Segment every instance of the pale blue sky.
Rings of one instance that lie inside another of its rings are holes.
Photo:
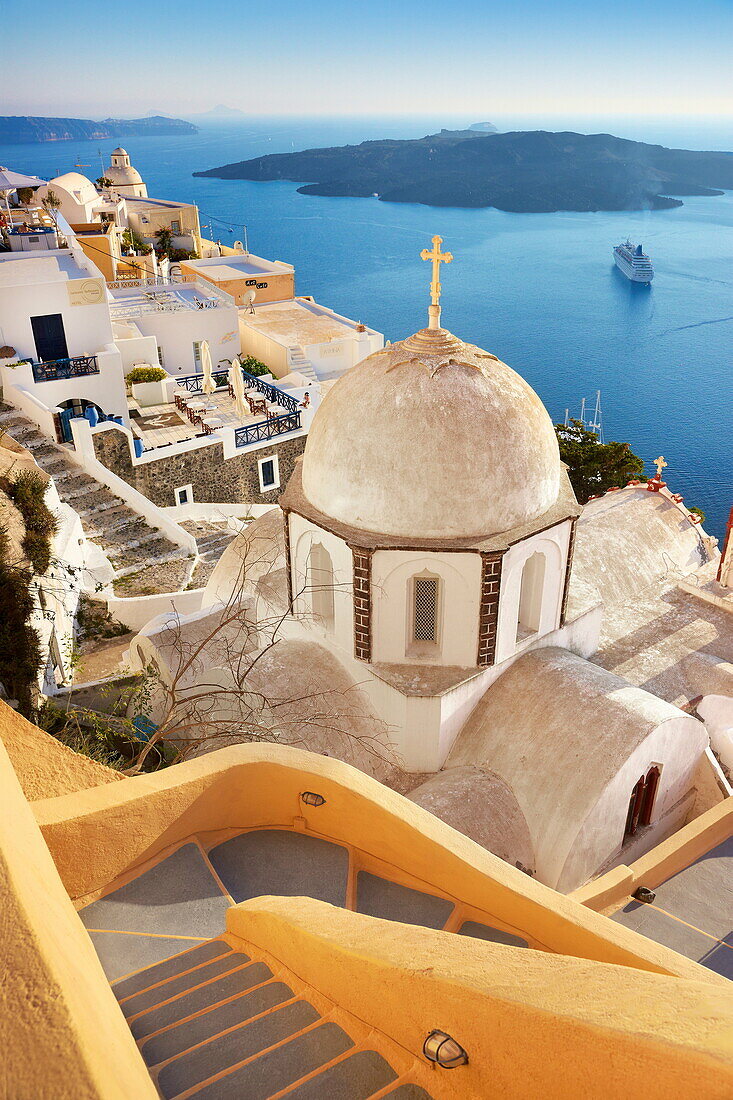
[[[478,118],[517,112],[670,115],[725,115],[733,113],[733,83],[730,60],[733,46],[733,0],[492,0],[289,0],[237,3],[220,0],[102,4],[88,0],[36,0],[31,7],[10,3],[4,15],[3,113],[90,116],[143,114],[153,109],[185,115],[223,103],[257,114],[465,114]]]

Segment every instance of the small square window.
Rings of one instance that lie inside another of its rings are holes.
[[[264,493],[272,490],[278,488],[280,484],[278,455],[272,455],[258,461],[260,491]]]
[[[193,494],[192,485],[175,488],[176,505],[184,505],[193,502]]]

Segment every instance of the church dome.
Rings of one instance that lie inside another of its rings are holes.
[[[331,389],[316,414],[309,433],[302,466],[303,491],[309,502],[325,515],[357,529],[413,539],[488,536],[508,531],[542,516],[558,499],[563,471],[553,424],[539,397],[518,374],[494,356],[440,328],[430,328],[374,353],[342,376]]]
[[[131,166],[120,166],[110,165],[105,171],[105,176],[116,184],[142,184],[142,178],[137,170]]]

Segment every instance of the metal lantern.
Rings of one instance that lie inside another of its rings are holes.
[[[455,1068],[468,1063],[468,1055],[458,1042],[446,1033],[439,1030],[432,1030],[424,1041],[423,1052],[426,1058],[433,1063],[445,1068]]]
[[[301,793],[301,799],[305,805],[316,807],[322,806],[327,800],[321,795],[317,793],[309,791]]]
[[[634,899],[642,903],[650,904],[655,900],[656,894],[655,892],[645,887],[641,886],[632,895]]]

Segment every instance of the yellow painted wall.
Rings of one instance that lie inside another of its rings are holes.
[[[87,256],[100,271],[107,281],[111,281],[117,278],[115,264],[116,254],[111,233],[100,233],[93,235],[81,235],[76,237],[77,242]]]
[[[711,808],[629,866],[620,865],[575,891],[571,896],[595,911],[618,908],[641,885],[652,889],[692,863],[718,844],[733,835],[733,798],[729,797]]]
[[[469,1064],[451,1070],[435,1069],[427,1087],[436,1098],[481,1098],[583,1100],[626,1100],[631,1094],[662,1100],[674,1097],[720,1099],[733,1096],[733,1051],[730,1022],[733,1017],[733,986],[720,987],[571,958],[553,956],[366,917],[310,899],[269,897],[246,902],[227,911],[227,931],[257,949],[264,949],[333,1002],[384,1033],[419,1060],[426,1035],[436,1027],[448,1033],[468,1051]]]
[[[260,303],[288,300],[294,298],[295,284],[294,273],[285,272],[276,274],[262,273],[256,276],[258,282],[266,282],[267,286],[256,291],[256,303]],[[243,296],[250,288],[245,284],[255,276],[247,275],[240,278],[216,281],[215,285],[233,296],[238,306],[243,305]],[[213,283],[215,281],[206,274],[206,269],[191,268],[182,260],[181,265],[184,274],[194,274]],[[233,250],[222,246],[222,255],[234,255]]]
[[[92,943],[63,887],[5,751],[0,744],[0,924],[4,972],[0,984],[0,1020],[3,1024],[0,1051],[0,1095],[15,1100],[153,1100],[157,1095],[95,953]]]
[[[413,803],[343,762],[294,749],[264,744],[232,746],[157,773],[133,778],[68,797],[35,803],[34,810],[64,883],[73,898],[87,897],[185,838],[215,830],[298,825],[303,819],[315,834],[351,846],[357,861],[369,860],[371,870],[462,903],[462,919],[479,919],[522,936],[538,949],[685,976],[714,984],[726,984],[726,979],[616,923],[611,922],[524,875]],[[328,801],[318,809],[304,808],[299,796],[304,789],[321,793]]]

